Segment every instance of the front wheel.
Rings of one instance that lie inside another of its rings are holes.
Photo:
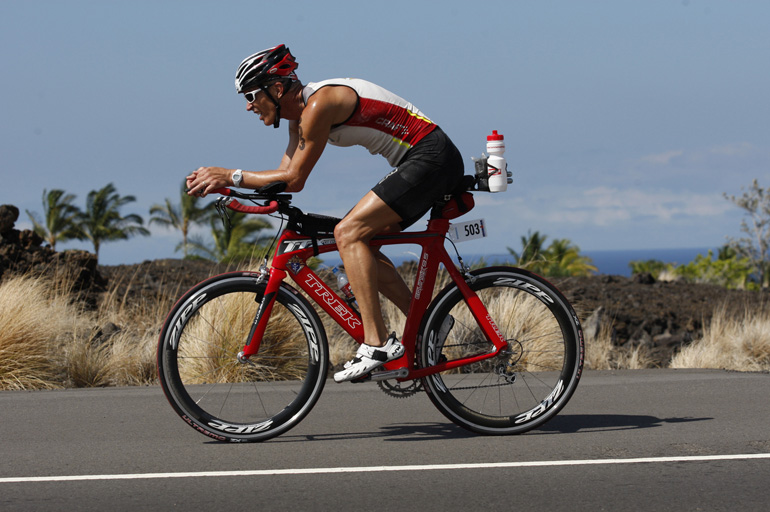
[[[584,342],[580,323],[570,304],[555,287],[537,275],[513,267],[491,267],[471,272],[470,287],[478,296],[507,343],[506,347],[495,357],[445,372],[431,375],[423,379],[424,386],[435,406],[448,418],[464,428],[483,434],[519,434],[541,425],[557,414],[572,396],[581,375],[584,356]],[[424,319],[421,331],[418,365],[424,368],[446,361],[490,352],[496,349],[483,333],[456,285],[450,283],[435,298]]]
[[[292,288],[283,283],[279,289],[259,351],[247,360],[239,359],[238,354],[243,348],[262,302],[265,285],[257,282],[256,275],[248,273],[231,273],[214,277],[201,283],[181,298],[169,315],[161,332],[158,348],[159,377],[163,390],[172,406],[182,419],[199,432],[222,441],[263,441],[285,432],[297,424],[312,409],[324,386],[328,364],[328,345],[322,324],[312,306]]]

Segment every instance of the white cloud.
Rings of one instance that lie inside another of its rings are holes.
[[[745,157],[751,156],[756,152],[756,148],[751,144],[747,142],[742,142],[738,143],[728,144],[710,148],[709,152],[713,154],[724,156]]]
[[[546,213],[547,221],[574,224],[590,224],[598,226],[606,226],[626,223],[634,219],[649,219],[655,222],[667,222],[679,217],[699,217],[705,220],[722,215],[732,207],[720,194],[705,194],[664,190],[655,191],[636,189],[624,189],[608,187],[596,187],[577,194],[573,193],[568,197],[552,204],[561,204],[561,208]]]
[[[684,150],[670,150],[665,152],[657,154],[648,155],[641,158],[640,161],[644,163],[649,163],[655,165],[666,165],[670,164],[672,159],[683,156],[685,154]]]

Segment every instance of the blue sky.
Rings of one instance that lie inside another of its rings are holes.
[[[285,129],[264,127],[235,92],[232,80],[238,63],[248,54],[284,42],[297,57],[302,82],[351,76],[372,80],[413,102],[453,138],[472,170],[471,158],[484,151],[486,135],[495,129],[506,136],[507,158],[515,181],[505,194],[476,194],[477,208],[466,217],[486,219],[491,236],[463,247],[470,253],[503,253],[530,230],[573,241],[584,250],[713,247],[738,234],[742,213],[721,195],[738,194],[756,178],[767,188],[770,165],[770,69],[766,64],[770,49],[770,1],[625,1],[389,1],[376,8],[364,1],[287,2],[268,8],[261,2],[141,1],[0,1],[0,204],[16,204],[22,211],[19,228],[31,226],[24,210],[41,211],[42,190],[60,188],[77,195],[81,208],[89,191],[113,182],[120,193],[138,198],[123,211],[147,217],[151,205],[176,196],[183,177],[198,166],[211,165],[258,170],[277,166],[288,138]],[[385,160],[359,148],[328,148],[294,204],[308,211],[341,216],[389,169]],[[153,226],[153,237],[103,245],[100,262],[113,265],[180,255],[173,250],[179,239],[176,234]],[[62,248],[88,248],[87,244],[72,242]]]

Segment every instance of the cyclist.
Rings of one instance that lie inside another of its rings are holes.
[[[382,293],[406,314],[412,293],[387,257],[368,245],[373,236],[384,231],[398,231],[411,225],[426,213],[435,201],[452,192],[464,174],[462,158],[456,147],[442,130],[409,102],[374,84],[360,79],[335,79],[302,85],[296,74],[298,63],[284,44],[254,54],[243,60],[237,71],[235,82],[237,92],[245,95],[248,110],[259,116],[265,125],[278,128],[281,119],[289,120],[289,143],[278,168],[273,170],[247,171],[217,167],[201,167],[187,177],[188,193],[203,196],[220,187],[231,186],[255,189],[276,181],[286,181],[288,193],[301,191],[327,143],[340,146],[362,145],[372,153],[384,156],[392,168],[341,220],[334,231],[340,254],[360,308],[365,337],[356,354],[334,378],[338,382],[360,378],[388,361],[402,357],[404,349],[395,334],[387,332],[380,307],[378,292]]]

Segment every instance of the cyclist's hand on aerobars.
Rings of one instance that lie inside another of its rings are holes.
[[[231,185],[230,179],[231,171],[220,167],[200,167],[186,178],[187,186],[187,191],[189,195],[196,195],[202,197],[206,196],[211,191]]]

